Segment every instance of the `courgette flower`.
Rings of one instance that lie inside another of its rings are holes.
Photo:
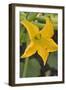
[[[26,29],[28,33],[30,39],[30,43],[29,44],[25,50],[24,54],[20,57],[22,58],[26,58],[31,56],[37,52],[41,57],[44,62],[44,66],[45,65],[48,59],[49,53],[50,52],[54,52],[58,50],[58,46],[54,41],[52,38],[54,34],[54,29],[53,24],[49,17],[46,17],[46,23],[42,29],[40,31],[39,29],[36,25],[31,22],[27,20],[25,20],[21,21],[21,24],[24,25],[24,26]]]

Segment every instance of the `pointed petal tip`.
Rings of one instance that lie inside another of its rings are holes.
[[[24,20],[19,23],[24,24]]]
[[[46,65],[47,61],[48,60],[44,60],[44,67]]]
[[[46,64],[46,62],[44,62],[44,67]]]
[[[25,19],[20,22],[22,24],[23,24],[28,20]]]
[[[25,58],[25,55],[22,55],[21,58]]]

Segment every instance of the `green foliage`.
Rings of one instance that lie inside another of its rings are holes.
[[[27,15],[25,12],[21,12],[23,13],[20,12],[20,22],[21,21],[25,19],[26,19]]]
[[[36,19],[36,17],[37,13],[33,12],[32,12],[28,14],[27,19],[30,21],[32,21]]]
[[[31,58],[33,59],[29,59],[28,64],[26,75],[26,77],[35,77],[40,76],[40,71],[41,67],[37,59],[36,61],[36,58]],[[25,62],[21,62],[20,65],[20,76],[21,78],[23,74],[24,66]]]
[[[58,62],[57,59],[58,61],[57,57],[58,59],[57,54],[57,52],[53,52],[55,53],[50,53],[49,57],[48,58],[48,62],[46,63],[48,63],[50,67],[55,68],[57,71],[58,68],[58,64],[57,66]]]
[[[20,45],[24,44],[22,43],[27,43],[27,42],[29,38],[27,37],[29,37],[24,27],[22,26],[21,25],[20,32]]]
[[[45,16],[37,16],[36,18],[38,22],[43,23],[45,23]]]
[[[38,29],[42,29],[44,25],[44,24],[37,22],[32,22],[40,28]]]

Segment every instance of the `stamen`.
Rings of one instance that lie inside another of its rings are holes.
[[[39,34],[33,38],[37,39],[35,40],[40,40],[41,38],[41,34]]]

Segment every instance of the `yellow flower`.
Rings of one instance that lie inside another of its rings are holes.
[[[21,57],[21,58],[25,58],[29,57],[37,52],[42,58],[44,62],[44,66],[46,64],[49,54],[49,52],[53,52],[57,50],[58,49],[58,45],[53,41],[52,37],[54,34],[53,24],[51,20],[49,19],[51,18],[46,18],[46,22],[45,26],[41,29],[43,30],[39,30],[39,29],[36,25],[31,22],[27,21],[29,20],[24,20],[20,23],[24,25],[29,35],[31,43],[30,41],[30,43],[27,47],[24,53]]]

